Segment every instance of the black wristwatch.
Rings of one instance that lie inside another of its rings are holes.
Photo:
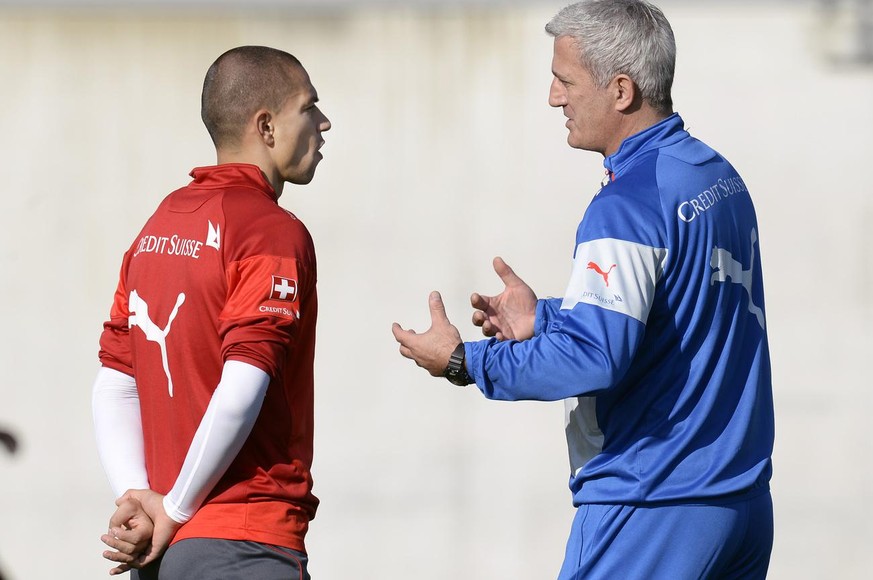
[[[467,371],[465,363],[465,349],[464,344],[462,341],[454,350],[450,357],[448,365],[443,374],[448,381],[457,386],[465,386],[474,382]]]

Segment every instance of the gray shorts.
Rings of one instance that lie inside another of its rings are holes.
[[[172,545],[159,560],[140,570],[132,570],[131,580],[311,580],[307,568],[308,560],[306,554],[287,548],[254,542],[204,538],[184,539]]]

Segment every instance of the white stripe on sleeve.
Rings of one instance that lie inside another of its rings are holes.
[[[577,246],[571,275],[566,293],[561,305],[562,310],[571,309],[580,302],[587,303],[630,316],[645,324],[651,308],[656,285],[662,274],[667,255],[667,249],[652,247],[613,238],[604,238],[582,243]]]

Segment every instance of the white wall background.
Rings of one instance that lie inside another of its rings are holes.
[[[211,145],[199,119],[199,90],[207,66],[225,49],[242,44],[266,44],[288,50],[303,60],[333,124],[315,182],[303,189],[287,188],[281,202],[309,224],[319,250],[321,311],[317,373],[316,492],[324,502],[308,536],[315,579],[552,579],[559,569],[571,514],[561,403],[498,403],[431,378],[398,355],[389,327],[394,320],[421,330],[428,326],[427,292],[440,289],[465,338],[475,338],[466,297],[474,290],[491,293],[500,288],[489,261],[499,253],[543,295],[561,295],[568,274],[575,227],[603,174],[599,155],[568,149],[561,112],[547,107],[551,42],[541,28],[563,2],[491,7],[345,9],[315,12],[112,11],[0,8],[0,424],[19,435],[22,451],[14,457],[0,452],[0,565],[11,579],[98,578],[106,574],[99,537],[114,506],[93,445],[89,399],[101,323],[107,315],[122,252],[162,196],[187,181],[190,168],[214,162]],[[873,429],[866,417],[873,400],[868,362],[873,354],[873,238],[868,227],[873,211],[867,172],[873,152],[873,68],[833,67],[822,57],[820,22],[805,4],[696,4],[665,0],[662,5],[675,28],[679,52],[674,101],[692,131],[733,160],[756,197],[761,228],[778,422],[773,486],[778,526],[770,578],[863,578],[873,564],[869,547],[873,539]]]

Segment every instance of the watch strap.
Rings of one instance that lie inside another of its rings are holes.
[[[465,347],[463,342],[459,343],[450,356],[449,362],[443,374],[448,381],[458,386],[465,386],[474,382],[467,371],[465,361]]]

